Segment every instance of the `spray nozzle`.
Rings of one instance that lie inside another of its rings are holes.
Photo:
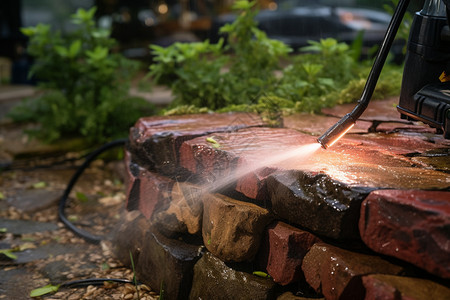
[[[361,97],[357,104],[354,108],[353,111],[346,115],[333,126],[326,131],[317,141],[326,149],[331,146],[350,130],[358,119],[366,109],[371,98],[382,69],[388,55],[396,34],[403,18],[410,0],[400,0],[395,10],[392,18],[387,30],[380,48],[368,77]]]
[[[346,115],[341,119],[333,126],[326,131],[321,137],[319,137],[317,141],[319,142],[324,149],[326,149],[330,147],[348,132],[355,124],[355,120],[352,115],[351,113],[350,113]]]

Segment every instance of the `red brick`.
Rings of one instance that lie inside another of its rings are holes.
[[[301,269],[303,258],[312,245],[320,241],[320,239],[308,232],[301,230],[282,222],[276,222],[267,228],[265,240],[260,249],[260,262],[263,268],[267,270],[268,274],[272,277],[274,281],[282,285],[286,285],[297,281],[303,278],[303,273]]]
[[[349,251],[322,243],[317,243],[312,246],[310,250],[303,259],[302,267],[306,280],[317,292],[321,292],[327,300],[338,299],[345,293],[350,296],[344,299],[358,299],[363,293],[363,287],[359,280],[360,276],[370,274],[392,274],[396,275],[403,272],[403,268],[392,264],[376,256],[367,255]]]
[[[184,141],[197,137],[206,135],[217,132],[231,132],[243,128],[263,125],[262,121],[257,115],[245,113],[207,114],[141,118],[136,122],[135,126],[130,129],[130,150],[133,154],[135,160],[139,162],[141,166],[150,169],[155,169],[159,172],[166,175],[173,175],[182,172],[178,167],[178,150],[180,146]]]
[[[315,143],[315,138],[292,130],[280,128],[248,128],[231,133],[215,134],[209,137],[217,141],[216,147],[205,139],[208,137],[202,137],[187,141],[180,147],[180,165],[184,168],[199,176],[205,183],[210,183],[212,187],[222,186],[223,183],[228,184],[249,198],[263,201],[268,199],[265,187],[265,178],[276,170],[296,166],[300,166],[299,159],[290,161],[288,166],[276,160],[278,156],[303,145]]]
[[[365,300],[421,300],[425,299],[442,300],[450,299],[450,289],[446,287],[429,280],[416,278],[395,276],[389,275],[374,274],[374,275],[363,276],[362,280],[365,290]]]
[[[438,191],[398,190],[379,190],[371,193],[363,203],[361,210],[361,216],[359,224],[360,233],[363,240],[370,248],[377,252],[395,257],[411,263],[444,278],[450,278],[450,237],[449,233],[450,223],[450,192]]]
[[[126,160],[126,166],[128,178],[129,178],[127,186],[126,203],[126,207],[128,211],[140,210],[146,218],[150,218],[156,210],[162,209],[168,206],[170,199],[170,191],[174,183],[174,181],[168,178],[149,171],[137,165],[130,159],[130,155],[127,154],[125,158]]]

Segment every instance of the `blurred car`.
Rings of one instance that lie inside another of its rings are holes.
[[[313,40],[317,41],[324,38],[334,38],[341,42],[352,43],[361,31],[363,31],[363,53],[367,54],[374,45],[379,45],[382,41],[386,30],[391,19],[391,15],[378,9],[344,6],[339,5],[343,1],[321,0],[282,0],[277,3],[273,10],[268,9],[262,10],[257,14],[256,19],[258,23],[258,27],[265,32],[270,38],[280,40],[291,47],[295,50],[307,45],[309,40]],[[214,20],[212,28],[211,39],[213,42],[218,40],[220,36],[219,29],[224,24],[233,22],[236,16],[232,14],[226,14],[218,17]],[[397,53],[401,53],[402,45],[395,45],[392,50]]]

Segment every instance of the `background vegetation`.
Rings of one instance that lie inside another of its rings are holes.
[[[256,12],[254,8],[255,2],[243,1],[236,1],[233,8],[238,14],[236,21],[221,28],[221,32],[226,34],[226,41],[222,41],[218,44],[211,44],[207,41],[187,44],[176,43],[168,47],[151,46],[155,63],[151,65],[149,74],[154,84],[168,85],[176,98],[167,114],[213,111],[254,111],[268,115],[273,115],[273,110],[277,108],[282,113],[302,112],[317,113],[323,108],[358,100],[365,84],[366,79],[371,67],[371,60],[360,61],[362,35],[351,45],[340,43],[333,39],[326,39],[319,41],[311,41],[309,46],[301,50],[306,53],[299,55],[289,55],[291,49],[281,42],[269,39],[264,32],[258,29],[254,19]],[[402,68],[398,66],[385,67],[373,98],[383,98],[399,94]]]
[[[355,101],[359,99],[372,64],[371,60],[361,60],[362,34],[350,46],[330,38],[312,42],[302,50],[302,54],[292,54],[290,48],[280,41],[269,39],[266,34],[257,27],[255,1],[238,0],[232,6],[237,15],[236,21],[222,27],[220,31],[227,37],[215,45],[207,41],[191,43],[176,43],[168,47],[150,46],[153,58],[148,74],[151,84],[164,85],[170,88],[175,98],[172,104],[163,113],[172,114],[199,113],[213,111],[250,111],[259,113],[274,126],[278,125],[282,115],[297,112],[319,113],[322,108]],[[66,35],[51,31],[49,25],[40,25],[22,30],[30,39],[28,51],[35,59],[31,74],[38,78],[46,92],[38,99],[23,103],[9,114],[16,121],[36,122],[41,126],[31,133],[47,142],[70,136],[82,136],[93,142],[102,142],[118,136],[126,136],[129,128],[139,117],[156,113],[155,108],[143,99],[131,99],[128,95],[130,79],[138,64],[113,51],[115,44],[108,30],[97,27],[94,20],[95,8],[88,10],[79,9],[71,18],[78,29]],[[399,94],[402,72],[402,66],[389,65],[384,68],[373,98],[383,98]]]
[[[33,122],[40,124],[39,128],[29,133],[49,143],[61,138],[73,136],[81,136],[91,142],[102,142],[118,136],[126,136],[129,127],[141,116],[154,113],[154,107],[142,99],[130,98],[128,94],[130,78],[138,68],[138,63],[125,58],[120,54],[111,52],[116,42],[109,37],[109,31],[97,27],[94,20],[95,8],[88,10],[80,9],[72,17],[72,23],[78,26],[76,30],[63,36],[58,32],[52,32],[49,25],[40,24],[34,27],[24,28],[22,32],[30,38],[28,51],[35,59],[30,76],[34,76],[39,80],[40,86],[45,92],[40,98],[26,101],[12,110],[9,115],[16,121]]]

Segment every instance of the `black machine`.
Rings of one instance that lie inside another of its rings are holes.
[[[403,118],[420,121],[436,128],[438,132],[443,134],[446,139],[450,139],[450,4],[450,0],[426,0],[423,9],[415,14],[409,38],[402,83],[400,99],[397,108]],[[410,1],[406,0],[400,0],[395,11],[367,81],[362,95],[353,111],[346,115],[319,138],[318,141],[325,149],[329,147],[342,137],[351,128],[367,107],[394,39]]]

